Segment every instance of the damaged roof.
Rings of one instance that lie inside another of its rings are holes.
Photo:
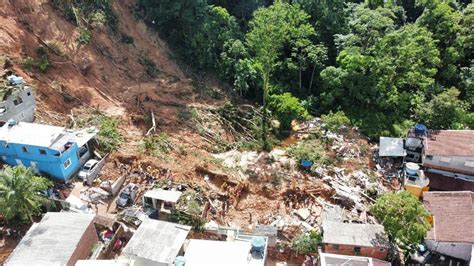
[[[358,224],[328,221],[323,221],[323,242],[327,244],[335,244],[359,246],[370,247],[389,247],[389,243],[387,235],[385,234],[383,226],[371,224]]]
[[[172,263],[183,245],[192,226],[187,226],[168,222],[148,219],[146,219],[138,228],[137,230],[125,247],[122,253],[131,256],[135,256],[149,260],[165,264]]]
[[[89,214],[66,212],[48,212],[39,223],[33,224],[7,260],[4,265],[16,265],[67,265],[77,248],[88,227],[93,223],[94,215]]]
[[[406,153],[404,147],[404,143],[402,138],[380,137],[379,150],[379,156],[384,157],[388,156],[389,157],[402,157],[406,155]]]
[[[431,130],[426,138],[425,153],[427,155],[456,156],[474,156],[474,130]]]
[[[432,240],[442,242],[451,242],[474,243],[474,220],[474,207],[473,203],[474,199],[474,192],[466,191],[462,191],[458,192],[427,192],[423,193],[423,204],[433,217],[433,226],[426,238]]]

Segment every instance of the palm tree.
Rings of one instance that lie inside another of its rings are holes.
[[[37,214],[41,205],[46,199],[37,193],[46,189],[52,185],[52,182],[47,179],[37,176],[35,176],[32,170],[23,166],[12,167],[7,166],[2,170],[0,172],[0,214],[2,214],[7,221],[17,218],[24,219],[27,217],[33,223],[33,215]]]

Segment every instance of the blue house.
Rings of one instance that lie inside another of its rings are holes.
[[[32,167],[35,172],[39,174],[52,177],[60,181],[68,181],[91,156],[89,141],[94,138],[98,131],[94,128],[90,128],[77,131],[70,130],[60,127],[33,123],[21,122],[10,120],[0,128],[0,155],[3,162],[13,166],[18,165],[22,165],[26,167]]]

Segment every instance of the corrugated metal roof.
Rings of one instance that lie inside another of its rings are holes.
[[[127,244],[122,252],[124,255],[135,256],[157,262],[162,263],[172,263],[179,252],[191,228],[192,227],[183,225],[162,221],[147,219],[145,219]]]
[[[474,243],[474,192],[466,191],[461,191],[459,192],[427,192],[423,193],[423,202],[428,211],[433,215],[434,224],[432,229],[429,232],[426,238],[437,241],[450,242]]]
[[[379,156],[383,157],[387,156],[392,157],[402,157],[406,155],[406,153],[404,149],[403,140],[402,138],[401,138],[380,137],[379,150]]]
[[[388,247],[389,245],[388,237],[385,234],[383,226],[379,225],[369,224],[355,224],[338,222],[328,221],[323,221],[323,242],[329,244],[334,244],[349,245],[369,247]]]
[[[4,265],[9,266],[56,265],[66,265],[70,259],[87,229],[93,221],[95,215],[79,213],[60,212],[58,213],[47,213],[39,223],[33,224],[26,234],[7,260]]]

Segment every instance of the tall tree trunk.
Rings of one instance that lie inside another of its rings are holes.
[[[269,71],[263,71],[263,105],[262,126],[262,135],[263,149],[268,149],[267,134],[267,101],[269,86]]]
[[[311,79],[310,77],[310,82],[308,90],[309,94],[311,93],[313,80],[314,74],[316,69],[316,65],[315,63],[312,70]]]
[[[302,67],[300,63],[299,70],[299,91],[301,94],[302,90]]]

